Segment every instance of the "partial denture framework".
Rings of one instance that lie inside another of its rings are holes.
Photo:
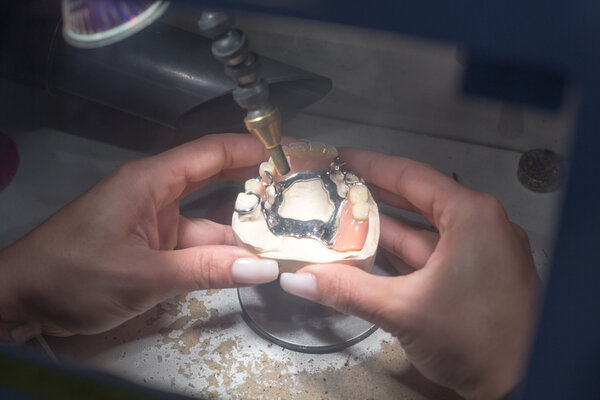
[[[286,236],[298,238],[312,238],[320,241],[327,247],[337,251],[360,250],[366,238],[369,214],[369,193],[365,183],[352,172],[344,170],[335,147],[316,142],[307,143],[299,142],[283,148],[293,170],[285,176],[279,176],[271,160],[260,165],[259,172],[260,176],[245,182],[245,200],[236,202],[236,212],[243,215],[253,212],[259,207],[271,233],[277,236]],[[333,207],[333,211],[326,220],[316,218],[304,220],[282,216],[280,210],[285,200],[286,193],[300,182],[310,182],[319,181]],[[303,170],[314,166],[322,168],[324,159],[329,163],[326,168],[315,172]]]

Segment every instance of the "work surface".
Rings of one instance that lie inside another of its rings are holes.
[[[292,352],[260,339],[243,321],[235,290],[207,290],[181,295],[104,334],[66,338],[47,338],[58,357],[77,361],[121,376],[141,384],[203,398],[211,398],[378,399],[433,399],[456,398],[452,393],[428,383],[411,367],[397,341],[390,335],[380,330],[355,346],[336,354],[314,355]],[[299,138],[322,141],[338,146],[356,146],[426,161],[468,187],[493,194],[504,204],[510,218],[522,226],[529,235],[538,271],[544,277],[550,262],[553,234],[560,193],[538,194],[528,191],[519,184],[516,175],[519,153],[309,115],[300,115],[284,126],[285,133]],[[10,185],[0,193],[0,247],[6,246],[33,228],[49,215],[84,191],[124,162],[144,156],[138,153],[55,131],[38,130],[25,132],[7,132],[18,144],[21,160],[17,175]],[[221,218],[231,212],[227,198],[240,189],[239,184],[212,185],[182,202],[182,212],[189,216],[213,216]],[[214,209],[215,199],[227,204]]]

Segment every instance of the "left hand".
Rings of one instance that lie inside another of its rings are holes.
[[[241,179],[251,167],[268,158],[268,153],[258,141],[249,135],[224,134],[207,136],[161,154],[128,163],[52,216],[39,227],[0,253],[0,321],[20,321],[29,327],[30,336],[40,332],[53,335],[92,334],[108,330],[174,295],[198,289],[236,287],[276,280],[278,273],[277,262],[259,259],[244,249],[234,246],[232,228],[207,220],[192,220],[179,215],[179,200],[215,180]]]
[[[397,267],[413,266],[412,273],[391,277],[377,276],[351,266],[340,264],[308,265],[294,274],[283,273],[280,280],[282,288],[291,293],[332,307],[342,312],[356,315],[374,323],[396,336],[413,365],[426,377],[439,384],[452,388],[467,399],[498,399],[515,387],[522,378],[535,325],[540,284],[527,236],[524,230],[511,221],[499,201],[490,195],[471,190],[425,164],[412,160],[359,149],[340,149],[341,157],[348,163],[348,167],[372,185],[384,203],[420,214],[440,232],[416,229],[388,216],[381,215],[380,246],[392,254],[392,263]]]

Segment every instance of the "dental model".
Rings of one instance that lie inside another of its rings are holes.
[[[334,147],[315,142],[299,142],[282,147],[292,170],[284,176],[279,176],[271,159],[260,165],[258,177],[245,182],[245,191],[237,195],[232,222],[232,227],[237,242],[260,257],[278,260],[281,272],[294,272],[305,265],[315,263],[344,263],[369,271],[373,264],[379,238],[379,218],[377,206],[364,182],[351,171],[345,171]]]

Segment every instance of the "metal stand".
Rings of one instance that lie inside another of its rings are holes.
[[[238,289],[238,295],[244,319],[253,330],[262,337],[276,344],[288,349],[300,352],[318,354],[335,352],[340,351],[361,341],[377,330],[376,326],[357,317],[340,313],[332,309],[307,300],[302,299],[284,292],[277,281],[268,284],[242,288]],[[385,269],[378,265],[377,260],[371,272],[378,275],[390,275]]]

